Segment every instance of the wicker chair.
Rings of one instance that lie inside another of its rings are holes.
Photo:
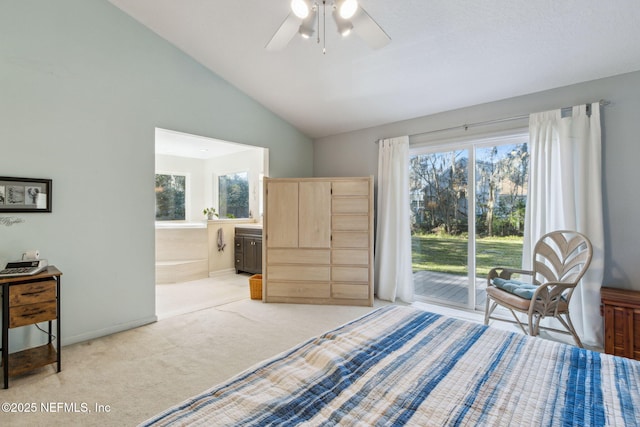
[[[572,335],[577,345],[582,348],[582,344],[574,328],[570,318],[569,307],[571,296],[590,264],[593,251],[591,243],[587,237],[578,232],[562,230],[549,233],[541,237],[535,246],[533,256],[533,271],[529,271],[497,267],[491,270],[488,275],[487,294],[484,324],[488,326],[490,319],[517,323],[526,335],[537,336],[541,329]],[[552,317],[558,320],[566,330],[540,326],[540,320],[546,317]],[[498,305],[508,308],[516,321],[492,315]],[[531,277],[533,281],[528,283],[512,279],[513,274],[518,274]],[[526,314],[528,319],[527,324],[521,321],[516,312]]]

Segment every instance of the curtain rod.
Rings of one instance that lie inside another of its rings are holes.
[[[411,137],[419,136],[448,131],[458,129],[464,129],[465,131],[472,127],[482,126],[486,125],[518,120],[522,120],[529,117],[531,115],[527,114],[525,115],[521,115],[503,118],[477,122],[444,128],[427,131],[409,135]],[[608,106],[612,102],[602,99],[598,101],[600,106]],[[377,139],[379,140],[373,141],[377,144],[381,139]],[[570,106],[565,108],[571,108]]]

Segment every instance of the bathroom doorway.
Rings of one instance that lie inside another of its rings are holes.
[[[169,130],[156,128],[155,138],[156,266],[156,314],[161,318],[214,306],[249,295],[248,279],[242,275],[235,275],[233,250],[234,228],[237,224],[260,223],[262,214],[262,179],[268,175],[268,149]],[[208,218],[206,211],[216,213]]]

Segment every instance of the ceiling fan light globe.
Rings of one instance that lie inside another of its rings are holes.
[[[305,18],[299,27],[298,31],[301,36],[306,39],[310,38],[314,35],[315,31],[316,17],[317,13],[317,9],[313,8],[311,12],[306,19]]]
[[[336,26],[337,30],[340,35],[344,37],[348,36],[352,29],[353,29],[353,25],[351,21],[343,19],[339,17],[339,13],[334,9],[332,13]]]
[[[303,38],[307,39],[311,38],[315,32],[313,28],[307,26],[301,25],[299,28],[299,33]]]
[[[338,9],[340,17],[344,19],[348,19],[352,18],[357,10],[358,6],[357,0],[342,0],[338,5]]]
[[[305,19],[309,15],[310,9],[309,4],[307,0],[291,0],[291,7],[292,11],[297,17],[301,19]]]
[[[344,37],[348,36],[353,28],[353,24],[349,21],[337,21],[336,23],[337,29],[339,33],[342,37]]]

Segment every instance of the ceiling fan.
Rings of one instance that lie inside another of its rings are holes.
[[[343,37],[348,35],[352,30],[368,44],[372,49],[378,49],[388,44],[391,40],[387,34],[359,4],[357,0],[291,0],[291,11],[265,47],[270,51],[282,50],[298,32],[303,38],[311,38],[320,26],[321,15],[323,27],[322,36],[323,43],[326,43],[325,31],[327,8],[332,15],[338,31]],[[318,29],[317,42],[320,43],[320,33]],[[323,53],[326,53],[326,46],[323,46]]]

